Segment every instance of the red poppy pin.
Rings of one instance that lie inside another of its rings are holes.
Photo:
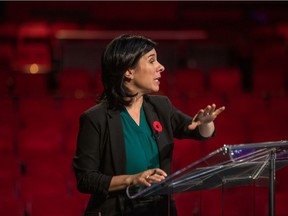
[[[160,122],[158,121],[154,121],[153,124],[154,129],[158,132],[162,132],[162,126]]]

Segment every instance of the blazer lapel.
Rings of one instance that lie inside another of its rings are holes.
[[[126,170],[126,161],[125,144],[123,131],[122,127],[120,114],[119,111],[109,110],[108,113],[108,124],[111,143],[111,147],[112,157],[116,175],[125,174]]]

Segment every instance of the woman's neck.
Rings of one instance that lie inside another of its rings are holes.
[[[143,96],[138,96],[138,95],[134,97],[131,102],[129,106],[126,106],[126,109],[129,110],[139,110],[139,112],[143,102]]]
[[[140,112],[143,102],[143,96],[137,96],[135,97],[134,97],[130,105],[125,107],[127,108],[126,109],[129,114],[137,124],[138,126],[140,123]]]

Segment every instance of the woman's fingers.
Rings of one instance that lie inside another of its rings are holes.
[[[226,109],[225,108],[224,106],[223,106],[217,109],[215,104],[211,104],[213,105],[209,105],[204,109],[200,109],[198,113],[194,116],[193,120],[191,123],[188,127],[188,129],[193,130],[198,126],[202,124],[203,123],[208,123],[214,121],[217,116]]]
[[[225,107],[223,106],[219,108],[215,111],[214,110],[214,115],[218,116],[219,114],[225,110]]]
[[[166,176],[167,178],[167,173],[162,170],[158,168],[157,168],[155,169],[148,170],[142,173],[141,177],[142,183],[147,186],[151,186],[151,183],[156,183],[161,181],[165,179]]]
[[[216,105],[214,104],[213,103],[209,111],[209,115],[213,115],[216,108]]]

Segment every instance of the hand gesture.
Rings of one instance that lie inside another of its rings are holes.
[[[198,126],[202,124],[207,124],[214,121],[218,115],[224,111],[225,109],[225,107],[223,106],[217,109],[215,104],[211,104],[213,105],[209,105],[204,109],[200,109],[199,111],[194,117],[192,123],[187,127],[191,130],[193,130]]]

